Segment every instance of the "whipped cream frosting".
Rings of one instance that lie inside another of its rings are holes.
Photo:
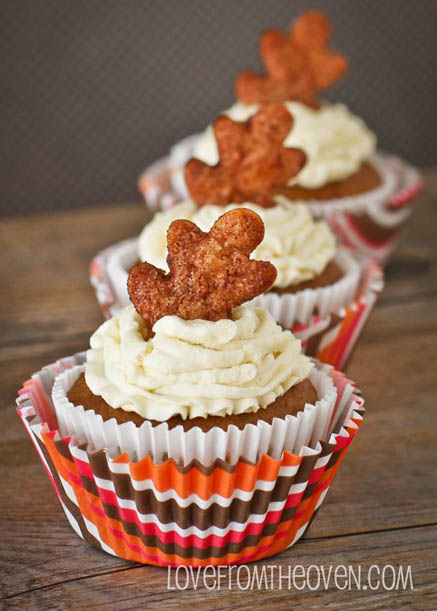
[[[289,186],[294,184],[310,189],[319,188],[331,182],[345,179],[357,171],[365,160],[369,158],[376,148],[376,136],[366,126],[362,119],[351,113],[344,104],[326,104],[316,111],[298,102],[290,101],[284,104],[294,118],[293,127],[284,141],[284,146],[303,150],[307,155],[307,161],[300,173],[289,181]],[[211,165],[218,164],[219,156],[212,126],[210,125],[199,138],[194,149],[193,156]],[[223,113],[237,121],[245,121],[256,113],[259,105],[246,105],[238,102]]]
[[[86,383],[93,393],[102,397],[112,407],[136,412],[146,419],[165,421],[178,414],[184,419],[198,416],[240,414],[265,408],[294,385],[307,378],[313,369],[313,364],[301,351],[301,342],[279,326],[267,310],[244,305],[234,308],[231,319],[225,319],[214,322],[201,320],[186,321],[176,316],[166,316],[157,321],[153,328],[154,336],[146,340],[144,322],[133,306],[128,306],[98,328],[91,338],[85,373]]]
[[[309,280],[321,274],[330,260],[335,256],[336,240],[326,221],[314,221],[309,210],[304,204],[292,203],[284,197],[278,195],[276,207],[264,208],[253,203],[233,204],[224,207],[211,205],[198,207],[191,201],[186,201],[176,205],[167,211],[156,214],[150,223],[146,225],[140,236],[138,248],[140,259],[168,272],[167,259],[167,230],[172,221],[180,218],[191,220],[203,231],[208,232],[216,220],[227,211],[240,207],[248,208],[256,212],[263,220],[265,227],[265,237],[253,254],[254,259],[270,261],[277,268],[277,276],[274,285],[282,288]]]

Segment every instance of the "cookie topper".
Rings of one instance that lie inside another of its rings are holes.
[[[319,90],[327,88],[342,77],[347,69],[347,60],[340,54],[327,47],[331,32],[331,22],[322,12],[310,11],[303,14],[293,22],[288,34],[278,29],[272,29],[265,32],[260,38],[260,52],[267,76],[260,76],[250,71],[243,72],[236,78],[235,89],[237,98],[245,104],[262,103],[277,101],[295,100],[316,108],[320,106],[317,97]]]
[[[214,122],[213,127],[220,158],[217,165],[211,166],[195,158],[190,159],[185,168],[185,181],[192,197],[198,205],[225,205],[231,203],[251,202],[267,207],[276,205],[270,192],[273,187],[285,184],[300,171],[306,160],[305,153],[298,149],[284,147],[283,142],[289,133],[293,123],[293,118],[282,103],[272,103],[264,106],[246,122],[235,121],[226,116],[219,116]]]
[[[230,317],[232,308],[252,299],[270,288],[277,275],[276,268],[269,262],[252,260],[248,256],[264,238],[264,225],[260,217],[252,210],[239,208],[222,215],[208,233],[204,233],[193,223],[187,220],[177,220],[171,223],[167,232],[169,274],[148,263],[139,263],[131,270],[128,280],[128,290],[130,298],[137,311],[143,318],[150,333],[155,322],[164,315],[177,315],[186,320],[201,319],[215,321]]]

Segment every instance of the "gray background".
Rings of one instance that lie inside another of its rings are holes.
[[[330,15],[334,24],[334,46],[350,59],[350,69],[344,80],[329,90],[328,99],[345,101],[378,134],[381,147],[393,151],[420,165],[436,165],[437,80],[437,0],[326,0],[322,1],[246,0],[3,0],[0,39],[2,64],[0,196],[1,214],[23,214],[45,210],[56,210],[139,199],[135,181],[143,167],[166,152],[171,144],[184,136],[205,126],[219,111],[233,103],[233,78],[244,68],[260,69],[256,43],[261,30],[271,27],[287,28],[292,18],[304,10],[318,7]]]

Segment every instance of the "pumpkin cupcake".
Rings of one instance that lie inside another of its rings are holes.
[[[189,221],[175,220],[168,230],[169,273],[143,262],[130,271],[128,287],[132,304],[104,324],[93,334],[89,351],[45,369],[21,394],[19,414],[48,466],[73,529],[98,548],[127,559],[149,564],[199,566],[242,563],[270,556],[293,544],[304,532],[316,508],[320,505],[343,455],[362,421],[363,401],[353,393],[351,383],[330,368],[311,361],[300,350],[300,342],[289,331],[283,330],[266,310],[245,304],[273,283],[277,271],[271,263],[250,259],[250,253],[263,240],[262,220],[252,210],[236,209],[222,215],[207,234]]]
[[[344,104],[332,104],[318,98],[320,93],[343,76],[347,69],[347,60],[328,46],[331,30],[329,19],[321,13],[312,11],[303,14],[293,23],[288,33],[278,30],[267,30],[260,39],[260,51],[266,74],[258,75],[246,70],[236,78],[235,90],[238,101],[223,114],[236,121],[243,122],[257,113],[262,106],[274,102],[281,102],[294,117],[293,129],[283,139],[284,147],[304,150],[308,161],[299,173],[272,189],[272,193],[282,195],[293,201],[306,201],[317,218],[326,218],[342,243],[368,256],[384,261],[393,248],[396,235],[412,209],[407,205],[421,189],[422,184],[420,176],[416,170],[398,158],[376,151],[376,137],[360,118],[351,113]],[[150,208],[168,207],[187,196],[188,192],[182,169],[186,161],[192,156],[212,166],[217,164],[219,156],[213,127],[209,126],[203,134],[191,136],[174,147],[168,158],[155,165],[141,177],[139,185]]]

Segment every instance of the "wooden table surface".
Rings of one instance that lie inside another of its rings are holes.
[[[90,334],[103,320],[88,279],[88,262],[97,251],[114,242],[138,234],[147,218],[143,204],[98,207],[92,210],[5,220],[0,225],[2,296],[0,307],[1,450],[0,579],[4,606],[11,609],[96,608],[107,605],[113,609],[186,608],[193,606],[221,609],[284,608],[314,609],[324,607],[338,609],[437,608],[437,483],[436,479],[437,439],[436,373],[437,317],[437,171],[426,172],[426,189],[387,269],[387,284],[346,371],[365,395],[367,411],[363,425],[319,513],[302,540],[290,549],[257,565],[280,565],[283,571],[296,565],[361,566],[364,572],[372,565],[411,566],[414,589],[386,591],[382,588],[340,591],[330,584],[328,590],[265,589],[258,591],[240,591],[235,578],[220,591],[189,587],[183,591],[168,590],[166,569],[133,564],[100,552],[84,543],[71,529],[35,451],[16,414],[14,404],[17,389],[31,373],[58,358],[86,348]]]

